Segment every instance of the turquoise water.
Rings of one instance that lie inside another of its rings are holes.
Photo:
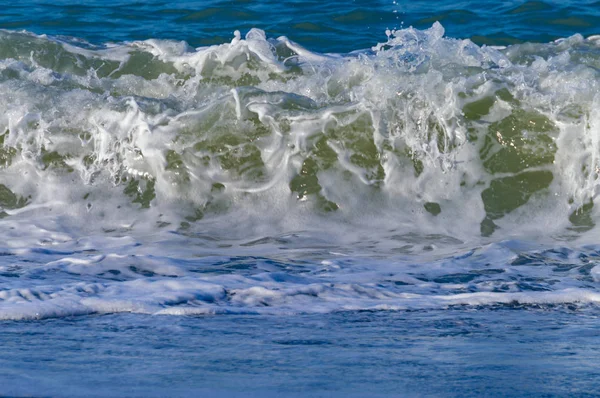
[[[21,396],[597,396],[599,268],[600,110],[600,4],[592,2],[316,2],[168,2],[88,1],[78,3],[29,1],[3,5],[0,16],[0,260],[0,395]]]

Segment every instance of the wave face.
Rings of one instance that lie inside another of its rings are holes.
[[[251,30],[243,40],[237,32],[231,43],[194,49],[181,42],[151,40],[99,47],[24,33],[1,31],[0,44],[0,132],[0,206],[4,218],[33,213],[37,218],[51,211],[86,220],[85,227],[145,219],[157,225],[187,229],[201,219],[212,219],[233,214],[253,220],[286,218],[290,223],[302,223],[308,217],[362,223],[367,215],[378,227],[402,226],[409,232],[450,234],[464,240],[474,237],[521,233],[563,237],[594,228],[597,216],[593,201],[598,189],[598,67],[600,48],[597,39],[575,36],[548,44],[524,44],[503,48],[479,47],[468,40],[445,38],[443,27],[437,23],[425,31],[411,29],[389,32],[389,40],[368,50],[343,55],[314,53],[283,37],[268,40],[261,30]]]
[[[324,54],[310,51],[284,37],[270,38],[255,28],[243,38],[237,31],[230,43],[193,49],[184,42],[152,40],[97,46],[82,41],[8,31],[0,32],[0,231],[1,279],[9,282],[0,293],[0,319],[27,319],[97,313],[124,312],[182,315],[214,313],[284,313],[441,308],[458,305],[528,305],[549,306],[597,303],[597,247],[581,245],[594,240],[598,213],[594,201],[599,188],[599,82],[600,40],[577,35],[551,43],[490,47],[445,37],[443,26],[437,23],[427,30],[407,29],[387,32],[388,40],[369,49],[343,54]]]

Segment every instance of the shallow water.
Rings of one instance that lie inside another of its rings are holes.
[[[501,306],[493,308],[453,308],[441,311],[379,312],[352,312],[335,314],[269,317],[239,315],[196,318],[176,317],[167,320],[133,315],[113,315],[57,319],[37,322],[12,322],[3,324],[2,369],[9,369],[0,376],[5,394],[115,396],[188,396],[192,394],[207,394],[213,396],[418,396],[593,396],[597,390],[598,369],[597,312],[588,308],[572,309],[563,306],[540,308]]]
[[[594,395],[598,311],[600,275],[596,196],[600,190],[599,40],[597,3],[507,2],[499,5],[461,3],[261,2],[86,2],[80,4],[29,2],[8,5],[0,21],[0,85],[0,350],[0,395],[216,395],[365,396]]]

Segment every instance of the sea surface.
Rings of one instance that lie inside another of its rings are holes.
[[[600,1],[174,1],[0,1],[0,396],[216,396],[220,397],[561,396],[600,396],[600,329],[600,119]]]

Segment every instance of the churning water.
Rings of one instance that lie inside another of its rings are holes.
[[[440,2],[425,5],[381,2],[165,2],[85,1],[81,3],[27,1],[3,6],[0,24],[0,96],[0,351],[0,395],[217,395],[221,396],[562,395],[597,394],[600,251],[597,197],[600,192],[600,36],[600,4],[508,1],[501,4]]]

